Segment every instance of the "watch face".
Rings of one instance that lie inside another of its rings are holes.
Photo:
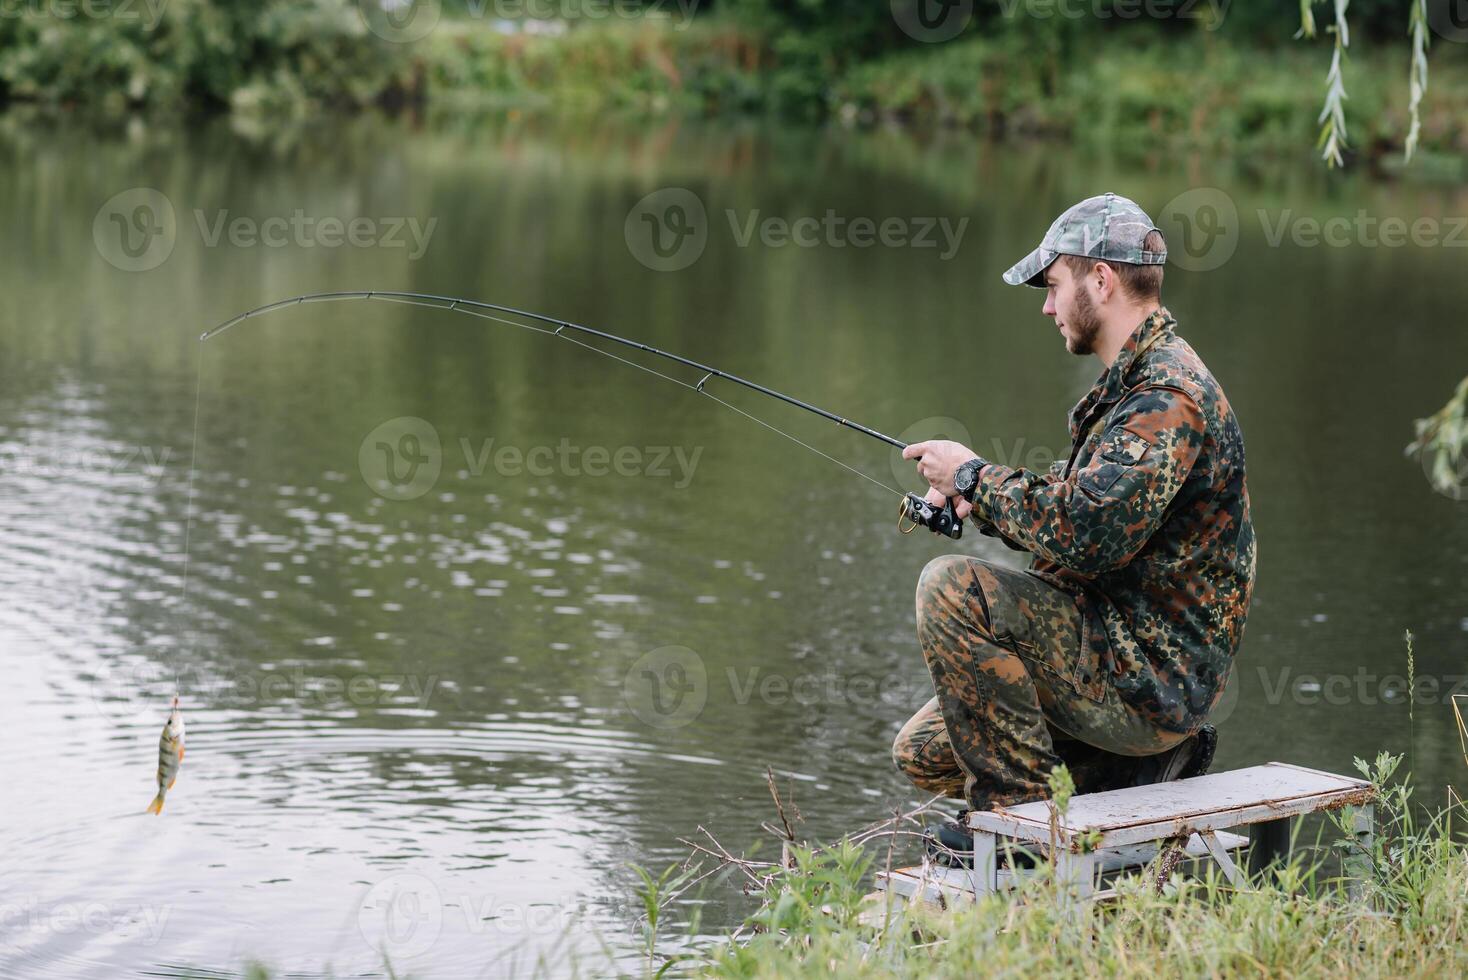
[[[974,462],[970,461],[959,467],[955,477],[955,488],[961,495],[965,495],[974,488],[978,469]]]

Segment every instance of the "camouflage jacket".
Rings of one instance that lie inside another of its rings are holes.
[[[1157,309],[1132,333],[1115,360],[1070,414],[1071,455],[1044,474],[989,462],[980,472],[973,499],[981,530],[1035,556],[1029,571],[1075,596],[1084,618],[1082,654],[1071,679],[1082,694],[1100,701],[1109,682],[1124,700],[1152,717],[1160,728],[1177,732],[1196,731],[1220,697],[1241,639],[1255,577],[1256,548],[1246,484],[1243,436],[1222,389],[1190,345],[1174,333],[1175,322],[1166,308]]]

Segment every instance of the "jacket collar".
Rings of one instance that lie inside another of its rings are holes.
[[[1097,379],[1093,387],[1072,409],[1070,415],[1070,428],[1073,441],[1077,437],[1087,418],[1098,408],[1118,400],[1126,391],[1126,378],[1131,369],[1150,348],[1173,338],[1176,322],[1165,307],[1159,307],[1151,313],[1134,329],[1110,366]]]

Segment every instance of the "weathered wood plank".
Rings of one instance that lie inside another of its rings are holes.
[[[1373,793],[1369,782],[1282,763],[1269,764],[1154,785],[1075,796],[1059,826],[1059,843],[1072,847],[1079,835],[1098,832],[1103,847],[1120,846],[1174,835],[1185,830],[1216,830],[1367,802]],[[1046,844],[1051,838],[1049,806],[1042,801],[1005,809],[972,813],[969,822],[973,829]]]

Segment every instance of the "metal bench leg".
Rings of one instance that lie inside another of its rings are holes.
[[[1368,893],[1368,886],[1372,871],[1374,848],[1374,809],[1372,805],[1366,805],[1350,808],[1356,848],[1343,862],[1343,873],[1347,883],[1348,894],[1355,900],[1364,899]]]
[[[978,831],[973,833],[973,864],[971,874],[972,889],[976,900],[997,890],[997,839],[994,833]]]
[[[1290,852],[1290,820],[1287,818],[1253,824],[1249,828],[1249,842],[1247,867],[1251,876],[1257,876],[1275,862],[1287,860]]]
[[[1098,857],[1097,853],[1079,854],[1064,850],[1058,850],[1054,857],[1054,867],[1063,908],[1072,915],[1079,917],[1083,912],[1087,900],[1094,892]]]
[[[1206,831],[1199,835],[1207,850],[1221,869],[1227,881],[1235,888],[1241,888],[1245,886],[1244,879],[1225,848],[1217,838],[1213,831]]]

